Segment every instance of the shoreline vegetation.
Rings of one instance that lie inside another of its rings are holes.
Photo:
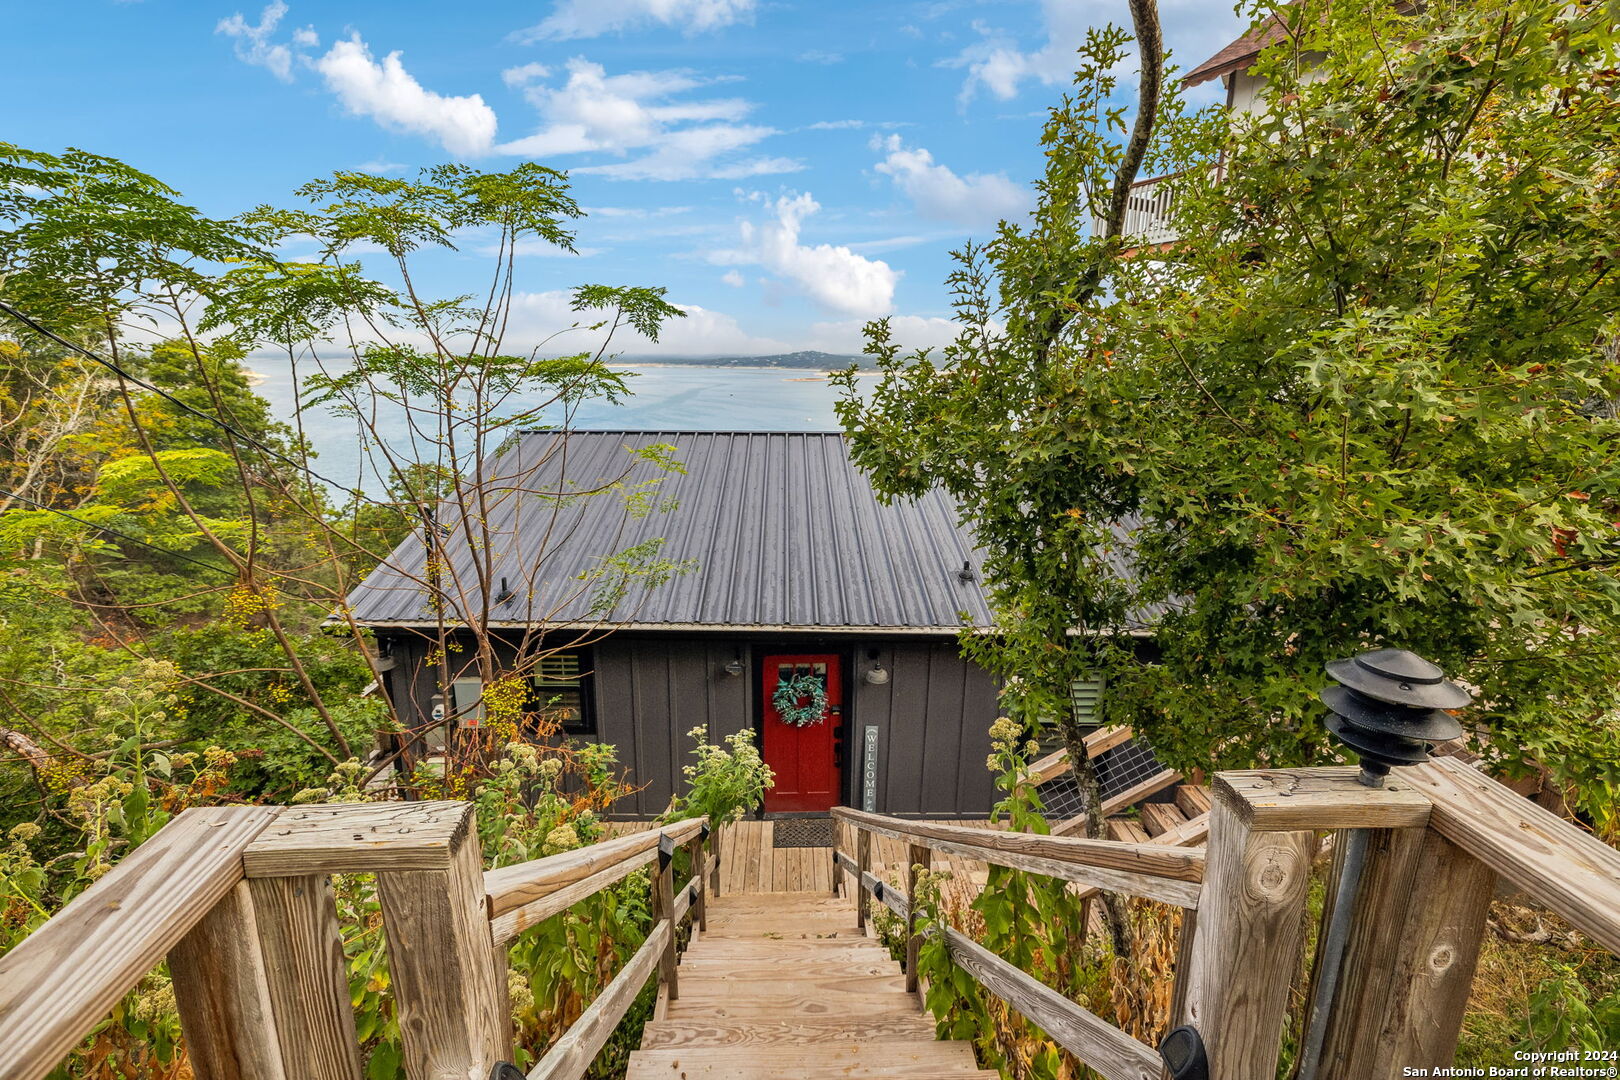
[[[810,349],[786,354],[698,356],[694,355],[667,356],[661,355],[621,355],[608,362],[606,366],[616,369],[643,368],[733,368],[743,370],[782,370],[816,372],[816,378],[823,378],[854,365],[860,373],[875,373],[879,369],[869,356],[833,354]],[[260,385],[270,377],[258,370],[244,370],[244,376],[251,385]],[[806,378],[791,381],[811,381]]]

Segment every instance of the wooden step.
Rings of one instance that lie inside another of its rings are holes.
[[[740,959],[703,955],[684,959],[679,967],[683,986],[689,977],[703,982],[716,981],[730,982],[766,980],[779,980],[789,971],[796,978],[835,978],[845,976],[874,976],[899,974],[899,965],[885,951],[863,957],[840,956],[832,958],[801,957],[785,963],[781,958]]]
[[[702,935],[717,942],[726,941],[753,942],[761,941],[806,942],[818,941],[851,944],[867,940],[866,936],[852,924],[842,926],[834,925],[820,926],[800,924],[791,928],[774,925],[767,920],[742,924],[711,924]]]
[[[1184,814],[1171,803],[1147,802],[1140,805],[1141,824],[1150,837],[1158,836],[1175,829],[1187,820]]]
[[[758,999],[732,992],[699,995],[682,986],[679,999],[668,1003],[667,1018],[673,1020],[780,1020],[785,1016],[803,1017],[896,1016],[921,1016],[916,996],[902,991],[867,994],[842,994],[830,999],[825,995],[801,994]]]
[[[1108,818],[1106,824],[1110,838],[1120,841],[1144,843],[1150,840],[1148,833],[1134,820],[1123,818]]]
[[[931,1018],[914,1011],[910,1015],[803,1016],[753,1020],[727,1020],[704,1018],[665,1019],[648,1021],[643,1028],[643,1049],[781,1044],[804,1045],[843,1040],[897,1043],[935,1041],[935,1024]]]
[[[1186,817],[1191,819],[1207,813],[1211,810],[1211,797],[1208,788],[1188,784],[1184,784],[1177,787],[1175,791],[1176,804]]]
[[[757,1076],[774,1078],[796,1076],[879,1077],[947,1076],[978,1071],[970,1045],[965,1042],[900,1043],[840,1041],[817,1044],[812,1051],[803,1046],[764,1046],[703,1048],[689,1047],[632,1051],[625,1080],[716,1080]]]

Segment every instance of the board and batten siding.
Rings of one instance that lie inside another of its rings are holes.
[[[769,654],[834,652],[842,656],[847,690],[842,754],[843,802],[862,806],[861,774],[865,727],[878,728],[877,812],[912,817],[978,817],[987,813],[995,798],[993,778],[984,765],[990,750],[988,730],[997,713],[996,683],[988,673],[962,658],[954,638],[895,640],[763,637],[619,631],[590,646],[590,699],[597,730],[591,741],[612,744],[631,785],[640,789],[608,811],[613,818],[650,818],[664,811],[673,792],[684,789],[683,767],[693,762],[691,729],[706,726],[711,743],[760,724],[760,661]],[[424,663],[425,642],[401,640],[395,651],[398,662],[389,687],[394,693],[408,688],[412,698],[401,710],[425,720],[431,711],[435,672]],[[862,676],[876,661],[889,671],[888,682],[872,686]],[[727,675],[724,667],[736,659],[744,665],[743,675]]]
[[[593,685],[598,741],[615,745],[621,765],[629,770],[631,783],[643,789],[616,804],[611,813],[616,817],[652,817],[665,810],[674,791],[685,786],[682,767],[693,762],[694,741],[687,734],[696,727],[706,727],[712,743],[748,726],[753,705],[753,679],[725,674],[724,666],[739,656],[736,643],[676,635],[614,635],[593,646]],[[741,649],[743,664],[750,663],[746,647]]]
[[[891,672],[888,683],[870,686],[859,677],[870,664],[865,648],[857,652],[851,687],[856,729],[875,724],[879,729],[877,812],[898,816],[975,817],[986,814],[995,798],[992,775],[985,766],[990,750],[988,730],[997,713],[997,689],[990,674],[962,658],[954,640],[935,642],[887,643],[877,646],[878,660]],[[859,787],[851,792],[852,804],[859,806]],[[858,777],[858,762],[851,767]]]

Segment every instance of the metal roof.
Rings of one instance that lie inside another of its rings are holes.
[[[488,475],[502,477],[488,509],[492,591],[499,595],[503,576],[512,595],[489,606],[490,625],[593,624],[656,628],[878,629],[942,633],[991,622],[982,586],[981,563],[949,497],[936,489],[914,501],[880,504],[867,479],[850,461],[842,434],[822,432],[572,431],[565,440],[553,432],[525,433],[485,467]],[[423,625],[435,622],[424,585],[425,540],[418,530],[352,592],[347,603],[358,622],[371,625]],[[606,584],[581,580],[601,571],[604,559],[661,536],[660,558],[695,561],[696,569],[651,589],[633,583],[604,616],[597,607]],[[479,557],[451,504],[440,508],[442,580],[455,595],[446,618],[477,618],[483,607],[475,560]],[[670,444],[685,473],[667,471],[631,452],[655,444]],[[639,484],[653,502],[673,500],[675,508],[638,515],[631,504]],[[557,497],[612,483],[621,485],[616,493]]]

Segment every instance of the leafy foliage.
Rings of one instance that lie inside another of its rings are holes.
[[[1174,180],[1176,244],[1121,259],[1079,231],[1085,192],[1107,157],[1096,145],[1112,52],[1091,48],[1075,95],[1052,113],[1041,202],[1028,229],[1006,224],[988,247],[965,249],[953,280],[962,335],[941,357],[899,355],[882,324],[870,327],[868,348],[885,373],[867,401],[850,392],[840,408],[860,462],[890,496],[913,494],[936,479],[954,492],[984,549],[1000,634],[966,636],[966,649],[1010,680],[1008,705],[1029,720],[1061,715],[1072,679],[1107,671],[1106,718],[1131,724],[1174,767],[1309,764],[1333,758],[1316,701],[1326,660],[1387,643],[1420,652],[1480,691],[1468,718],[1490,760],[1505,770],[1544,765],[1600,829],[1620,828],[1619,652],[1599,644],[1620,634],[1620,494],[1613,409],[1620,382],[1612,348],[1620,290],[1613,268],[1616,40],[1605,6],[1497,1],[1404,6],[1299,4],[1283,8],[1289,31],[1256,68],[1269,82],[1264,109],[1240,117],[1168,107],[1150,156]],[[1153,649],[1137,650],[1124,635],[1151,623]],[[1087,294],[1075,288],[1101,263],[1105,287]]]

